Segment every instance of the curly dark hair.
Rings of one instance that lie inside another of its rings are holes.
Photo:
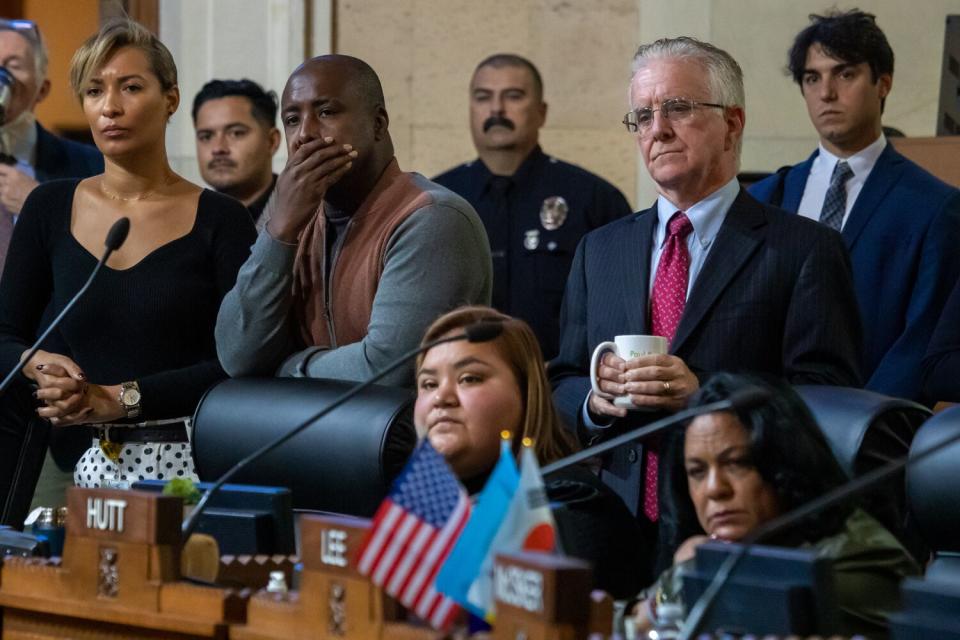
[[[835,11],[822,15],[813,14],[809,16],[811,23],[797,35],[789,52],[787,69],[796,83],[802,87],[802,83],[808,49],[815,44],[819,44],[827,55],[851,64],[867,63],[871,70],[872,81],[876,83],[880,76],[886,74],[892,75],[894,71],[894,54],[884,33],[876,24],[876,16],[856,9],[845,12]]]
[[[809,410],[793,389],[783,382],[751,376],[721,373],[713,376],[691,399],[689,406],[697,407],[726,399],[735,392],[750,387],[762,387],[771,393],[770,399],[758,407],[737,411],[736,416],[750,435],[750,459],[764,481],[774,489],[781,509],[787,512],[844,483],[847,479]],[[660,521],[661,563],[670,561],[679,545],[690,536],[703,534],[690,496],[684,461],[686,426],[673,432],[667,443],[661,466],[662,491]],[[839,530],[854,508],[849,505],[842,505],[829,510],[773,542],[789,546],[818,540]]]
[[[788,55],[788,68],[796,84],[801,84],[808,48],[814,44],[820,44],[826,54],[849,63],[857,64],[865,62],[869,65],[874,83],[883,74],[894,74],[894,54],[884,33],[877,25],[875,15],[855,9],[847,12],[831,12],[823,16],[815,14],[809,15],[811,23],[797,35]]]

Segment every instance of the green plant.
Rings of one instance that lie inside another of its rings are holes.
[[[201,493],[192,480],[185,478],[176,478],[169,481],[164,487],[162,491],[163,495],[179,497],[183,499],[185,505],[194,505],[201,499]]]

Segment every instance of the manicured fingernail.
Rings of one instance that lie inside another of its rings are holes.
[[[348,144],[344,144],[343,147],[344,150],[349,152],[350,151],[354,150],[353,149],[352,145]]]
[[[81,373],[78,373],[78,378],[82,380],[85,380],[86,378],[85,374],[83,372],[79,372]]]
[[[333,142],[333,138],[331,137],[326,137],[322,139],[325,140],[323,141],[329,143]]]
[[[37,370],[41,370],[43,369],[45,365],[43,364],[40,364],[36,365],[36,367]]]

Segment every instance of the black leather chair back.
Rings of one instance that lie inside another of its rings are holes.
[[[854,477],[907,454],[914,436],[919,428],[932,414],[927,407],[911,401],[887,396],[866,390],[842,387],[807,385],[799,385],[794,387],[812,412],[841,466],[848,476]]]
[[[960,583],[960,443],[956,443],[906,469],[906,488],[911,512],[925,541],[933,548],[936,558],[929,568],[928,577],[944,577],[940,574],[949,574],[954,581]],[[960,405],[942,411],[928,420],[918,432],[911,448],[911,456],[948,438],[960,435]]]
[[[866,390],[842,387],[806,385],[797,385],[795,389],[810,409],[844,471],[852,478],[907,455],[915,435],[920,427],[932,413],[927,407],[911,401],[887,396]],[[909,512],[902,473],[874,490],[866,504],[867,510],[890,530],[921,564],[929,551]]]
[[[294,508],[328,511],[367,517],[374,513],[414,447],[416,436],[412,421],[413,393],[409,390],[375,385],[233,477],[233,482],[287,487],[291,489]],[[354,385],[348,382],[316,379],[247,378],[227,380],[211,388],[200,402],[194,417],[192,446],[197,472],[202,480],[213,481],[243,458],[280,435],[296,427]]]

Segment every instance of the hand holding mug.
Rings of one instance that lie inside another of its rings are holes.
[[[615,337],[613,342],[604,342],[598,345],[592,355],[590,366],[590,378],[593,391],[590,401],[590,409],[598,414],[624,417],[627,410],[635,410],[639,408],[632,400],[625,385],[628,381],[626,375],[630,368],[630,362],[637,358],[651,354],[667,354],[667,340],[661,336],[639,335],[622,335]]]
[[[688,399],[699,387],[699,381],[682,359],[674,355],[662,354],[651,354],[631,359],[624,364],[623,383],[624,391],[635,407],[652,410],[676,411],[685,407]]]

